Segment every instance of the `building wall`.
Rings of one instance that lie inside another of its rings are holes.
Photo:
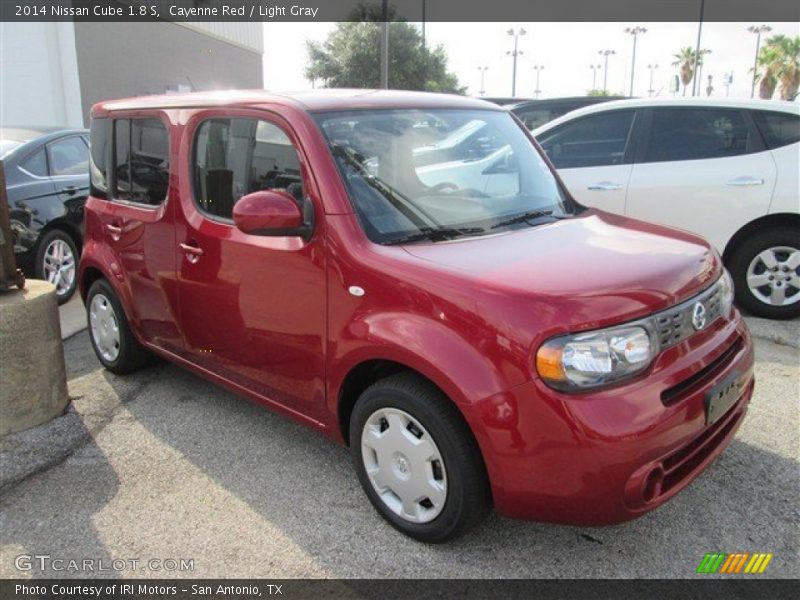
[[[81,127],[84,122],[82,112],[74,38],[74,27],[72,23],[33,22],[29,23],[0,23],[0,126],[58,126]]]
[[[263,37],[261,23],[234,23],[243,27],[216,30],[200,27],[214,24],[196,23],[192,27],[166,22],[145,23],[76,23],[74,27],[83,116],[86,124],[92,104],[104,100],[181,90],[246,89],[263,87],[262,58]]]

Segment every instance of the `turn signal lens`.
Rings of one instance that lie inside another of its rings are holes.
[[[537,371],[542,378],[553,381],[565,381],[566,377],[563,370],[562,363],[562,352],[561,348],[554,346],[542,346],[536,356],[536,365]]]

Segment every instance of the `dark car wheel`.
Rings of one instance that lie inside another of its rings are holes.
[[[77,266],[79,255],[76,245],[70,235],[61,229],[52,229],[43,235],[38,244],[35,268],[36,278],[45,280],[55,285],[58,304],[64,304],[71,298],[77,288]]]
[[[391,525],[407,535],[423,542],[438,543],[450,540],[464,534],[478,524],[488,512],[491,502],[488,480],[479,450],[472,434],[456,407],[434,386],[414,373],[401,373],[372,384],[358,399],[351,418],[349,436],[353,461],[362,486],[375,508]]]
[[[737,303],[755,316],[776,319],[788,319],[800,316],[800,231],[794,228],[784,227],[766,230],[755,234],[748,238],[736,248],[729,263],[735,287],[735,295]]]
[[[109,283],[104,279],[98,279],[91,286],[87,295],[86,306],[90,337],[96,355],[105,368],[116,374],[126,374],[135,371],[149,363],[152,356],[134,337],[121,304]]]

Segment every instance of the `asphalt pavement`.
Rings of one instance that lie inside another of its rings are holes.
[[[117,377],[100,368],[84,330],[64,341],[72,409],[51,424],[4,438],[0,446],[5,486],[0,495],[0,577],[56,576],[425,578],[452,577],[691,577],[706,552],[772,552],[767,576],[799,578],[800,470],[800,349],[757,339],[756,390],[749,413],[732,445],[700,478],[665,506],[631,523],[605,528],[570,527],[504,519],[494,514],[474,532],[450,545],[430,546],[407,539],[381,520],[362,493],[345,450],[317,434],[164,362],[132,376]],[[14,560],[21,555],[127,562],[121,571],[57,571],[34,564],[32,570],[17,570]],[[149,560],[191,560],[191,570],[172,571]]]

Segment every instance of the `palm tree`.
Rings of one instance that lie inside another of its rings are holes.
[[[675,61],[671,65],[679,67],[680,79],[684,87],[683,90],[683,94],[685,97],[687,87],[692,81],[695,74],[695,50],[691,47],[685,47],[680,50],[680,52],[674,55]]]
[[[780,83],[780,99],[785,100],[792,100],[797,96],[800,85],[800,36],[790,37],[783,35],[776,35],[769,38],[759,53],[758,64],[760,71],[757,76],[760,82],[759,87],[759,96],[764,99],[772,98],[776,89]]]

